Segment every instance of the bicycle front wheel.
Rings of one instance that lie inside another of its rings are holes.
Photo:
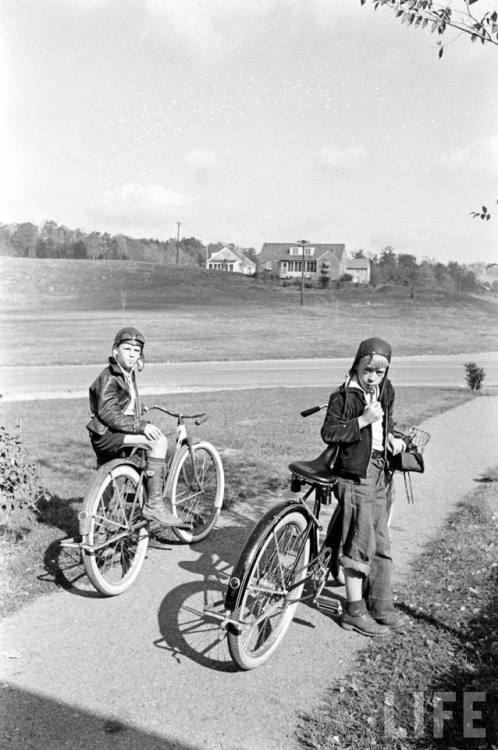
[[[83,540],[82,545],[82,556],[85,570],[91,582],[98,591],[107,596],[114,596],[122,593],[129,588],[139,574],[146,555],[149,538],[145,522],[142,518],[142,485],[140,475],[134,467],[119,460],[113,460],[99,469],[84,499],[81,526]]]
[[[192,529],[186,530],[173,527],[174,534],[183,541],[190,543],[197,542],[205,538],[213,528],[221,511],[224,493],[224,473],[221,459],[216,449],[210,443],[203,441],[182,448],[178,461],[172,470],[168,485],[168,492],[173,512],[190,525]]]
[[[232,658],[241,669],[248,670],[261,666],[271,657],[281,642],[292,620],[302,594],[310,556],[310,538],[307,532],[308,522],[304,514],[291,508],[286,513],[267,528],[259,543],[259,548],[242,583],[235,615],[243,625],[230,627],[228,631],[228,646]]]

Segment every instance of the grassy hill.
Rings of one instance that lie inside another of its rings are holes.
[[[102,261],[0,257],[0,272],[2,280],[2,298],[0,302],[0,311],[8,310],[24,312],[38,310],[76,311],[95,310],[136,310],[165,309],[180,305],[253,304],[270,304],[281,288],[257,284],[253,280],[238,274],[219,273],[194,267],[163,265],[144,262],[126,261]]]
[[[101,363],[107,354],[115,331],[122,325],[135,324],[147,337],[147,361],[199,361],[213,359],[238,359],[352,356],[360,339],[373,335],[382,336],[391,342],[396,354],[477,352],[496,349],[498,337],[498,305],[475,297],[447,295],[430,291],[417,292],[413,300],[405,287],[346,288],[320,291],[305,289],[304,306],[300,305],[299,288],[274,286],[235,274],[212,272],[200,269],[124,261],[95,261],[1,257],[0,262],[2,293],[0,300],[1,363],[13,365]]]

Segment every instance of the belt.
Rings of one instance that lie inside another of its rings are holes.
[[[377,450],[373,449],[371,454],[373,458],[384,458],[384,452],[382,451]]]

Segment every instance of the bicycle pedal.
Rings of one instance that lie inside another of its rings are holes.
[[[327,597],[317,597],[316,604],[319,610],[327,614],[339,615],[342,614],[342,607],[340,602],[334,599],[331,599]]]
[[[82,540],[81,535],[76,537],[70,537],[62,539],[58,542],[60,547],[68,548],[73,547],[80,547]]]

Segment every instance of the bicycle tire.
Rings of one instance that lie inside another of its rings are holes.
[[[229,652],[234,662],[243,670],[255,669],[268,661],[280,644],[290,625],[302,594],[310,556],[310,535],[305,536],[309,521],[304,513],[290,506],[267,527],[260,538],[257,551],[252,560],[240,588],[235,616],[246,624],[240,629],[233,625],[229,626],[227,637]],[[240,558],[246,558],[252,553],[245,546]],[[248,543],[252,546],[254,542],[251,538]]]
[[[334,510],[327,532],[327,544],[331,547],[330,570],[333,577],[337,585],[344,585],[345,581],[343,569],[340,562],[342,554],[342,546],[341,542],[342,532],[342,507],[338,504]]]
[[[134,466],[119,459],[114,459],[99,469],[84,498],[82,520],[82,559],[88,577],[95,588],[101,593],[107,596],[119,595],[128,589],[138,576],[146,555],[149,537],[146,525],[142,518],[143,495],[142,491],[141,476]]]
[[[224,494],[224,473],[221,457],[213,445],[205,441],[200,441],[189,446],[183,446],[178,459],[173,468],[167,484],[166,493],[171,503],[172,510],[183,520],[192,525],[189,530],[173,527],[173,532],[182,542],[195,543],[205,538],[211,531],[215,525],[222,507]]]

